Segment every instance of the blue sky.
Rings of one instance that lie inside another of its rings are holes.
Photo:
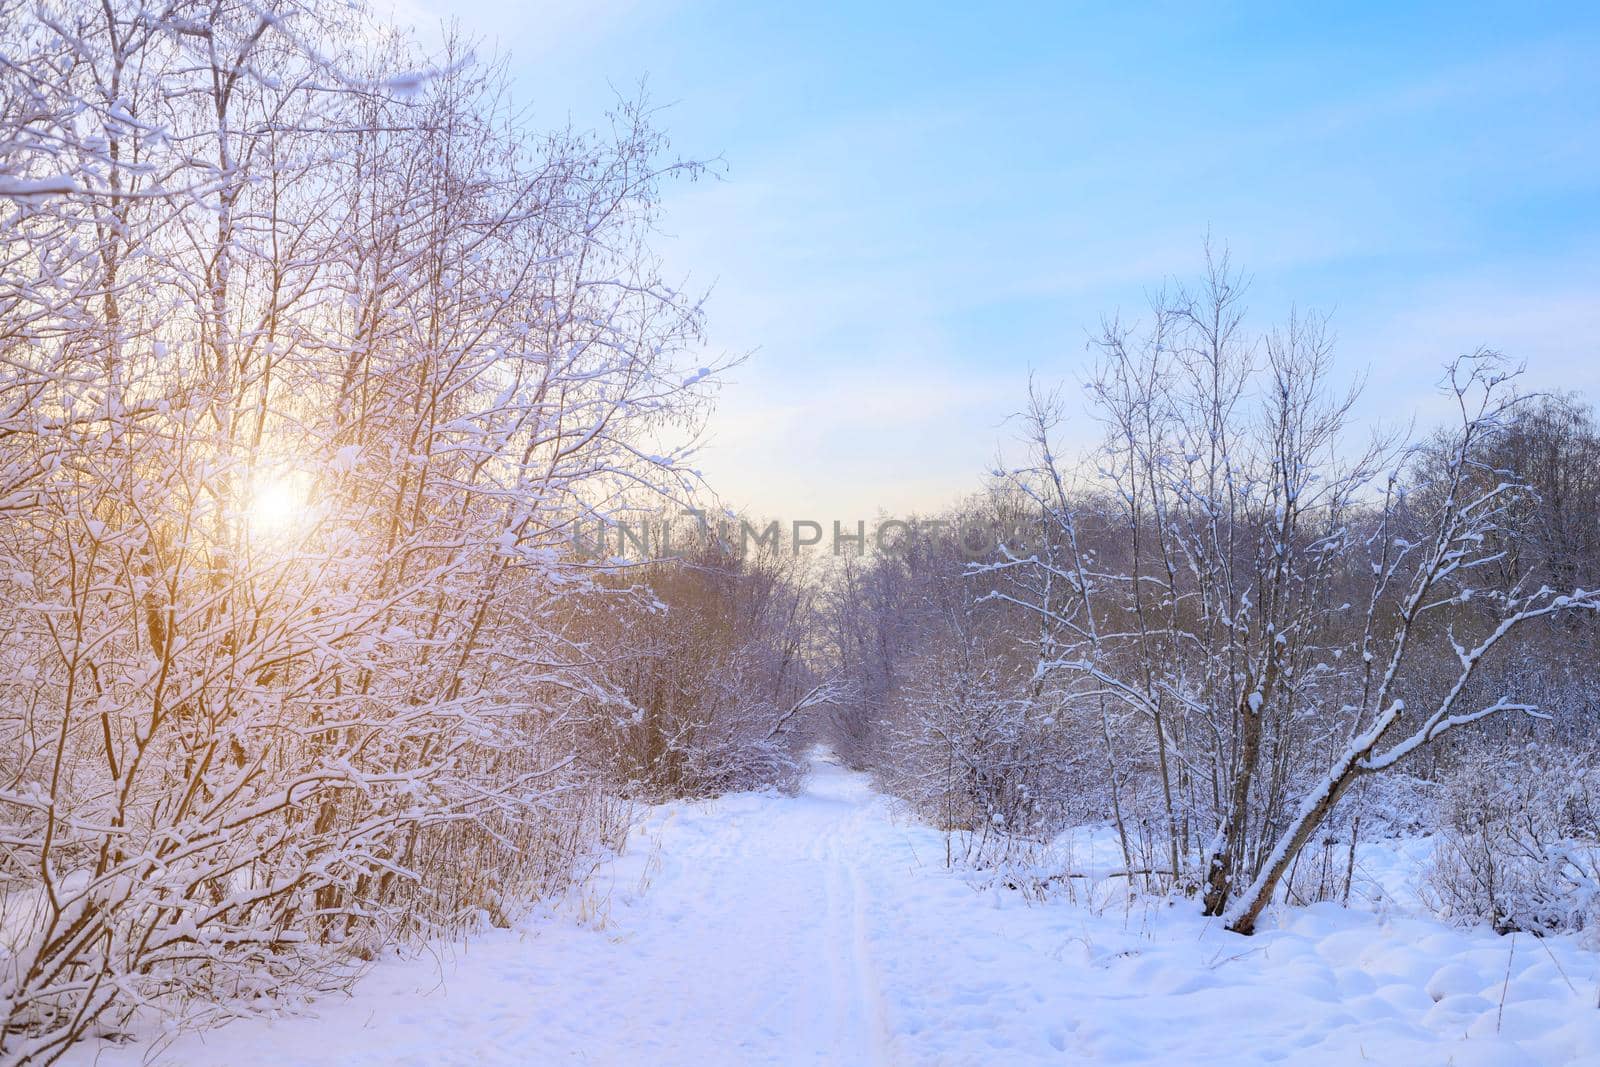
[[[679,154],[722,158],[721,180],[669,186],[661,251],[676,272],[712,289],[709,338],[716,351],[756,352],[725,387],[700,466],[728,504],[766,515],[847,519],[933,508],[973,489],[1011,433],[1029,373],[1075,383],[1090,365],[1085,343],[1105,313],[1137,317],[1165,277],[1192,278],[1208,231],[1252,277],[1252,321],[1264,328],[1296,305],[1332,313],[1343,370],[1369,376],[1362,417],[1395,421],[1438,418],[1434,389],[1444,359],[1485,344],[1527,361],[1529,388],[1600,388],[1600,7],[1350,4],[1335,15],[1309,5],[981,5],[668,2],[486,3],[481,0],[400,0],[399,17],[430,27],[444,14],[510,57],[519,97],[546,121],[595,122],[615,96],[645,75]],[[1085,444],[1097,433],[1087,418],[1067,431]]]

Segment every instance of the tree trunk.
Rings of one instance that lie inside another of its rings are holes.
[[[1257,920],[1274,895],[1277,885],[1301,849],[1317,830],[1340,799],[1360,774],[1359,761],[1368,750],[1349,750],[1339,764],[1306,799],[1299,812],[1286,830],[1253,883],[1226,913],[1226,929],[1246,936],[1253,934]]]

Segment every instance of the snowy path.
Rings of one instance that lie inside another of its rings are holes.
[[[1184,905],[1028,906],[1010,892],[979,891],[942,866],[942,837],[894,819],[861,777],[820,762],[798,798],[746,795],[659,808],[587,904],[601,919],[583,926],[561,917],[482,935],[444,958],[384,962],[350,998],[320,1003],[315,1016],[248,1022],[175,1041],[157,1062],[187,1065],[468,1065],[965,1064],[1016,1063],[1521,1065],[1600,1062],[1596,956],[1561,938],[1549,946],[1445,928],[1427,919],[1380,919],[1331,907],[1291,910],[1285,927],[1243,940],[1209,926]],[[147,1047],[81,1049],[70,1063],[139,1064]]]

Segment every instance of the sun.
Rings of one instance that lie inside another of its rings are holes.
[[[279,539],[305,530],[314,518],[310,499],[311,479],[300,471],[278,475],[263,475],[253,479],[245,511],[246,525],[255,539]]]

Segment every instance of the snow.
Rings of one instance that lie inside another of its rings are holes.
[[[65,195],[79,191],[80,187],[72,176],[64,174],[38,178],[28,178],[5,174],[0,174],[0,196],[22,200]]]
[[[1325,904],[1269,911],[1256,937],[1242,938],[1199,916],[1193,902],[1127,898],[1118,879],[1083,884],[1075,899],[1031,904],[991,879],[944,868],[944,836],[902,819],[865,779],[823,759],[798,795],[744,794],[653,809],[624,854],[582,893],[511,931],[494,930],[422,958],[382,960],[349,998],[324,1000],[307,1016],[247,1021],[173,1040],[157,1062],[174,1065],[585,1064],[1193,1064],[1600,1065],[1600,958],[1565,937],[1537,940],[1455,928],[1400,910],[1398,887],[1374,891],[1378,912]],[[1399,850],[1365,845],[1359,865],[1372,872],[1365,886],[1399,884],[1420,853],[1412,842]],[[141,1063],[151,1047],[89,1042],[66,1062],[126,1067]],[[1104,852],[1103,834],[1089,833],[1088,847]]]

